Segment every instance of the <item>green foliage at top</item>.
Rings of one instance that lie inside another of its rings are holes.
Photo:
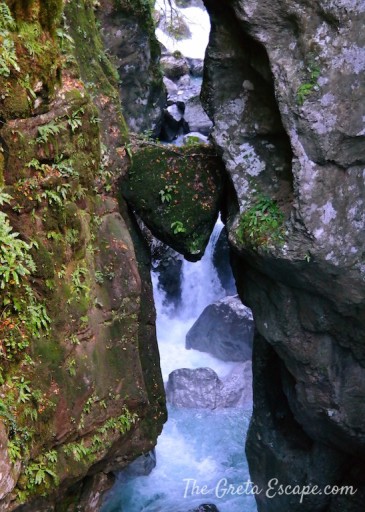
[[[284,215],[275,201],[263,195],[259,195],[253,205],[241,215],[237,232],[238,240],[242,243],[247,243],[256,248],[261,247],[266,248],[273,244],[283,243],[284,237]]]
[[[0,2],[0,30],[6,29],[7,30],[14,31],[16,28],[16,24],[14,19],[7,4],[4,2]]]
[[[12,16],[9,8],[5,2],[0,2],[0,43],[1,41],[0,50],[0,76],[9,77],[12,68],[19,72],[20,70],[14,44],[10,32],[16,30],[16,23]]]

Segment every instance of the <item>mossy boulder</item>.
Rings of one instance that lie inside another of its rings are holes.
[[[182,254],[189,260],[196,261],[202,257],[219,212],[222,188],[221,172],[222,168],[221,161],[210,145],[200,144],[180,147],[153,144],[140,148],[133,153],[132,164],[128,178],[122,185],[122,193],[132,207],[156,237]]]

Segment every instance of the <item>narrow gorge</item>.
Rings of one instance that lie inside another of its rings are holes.
[[[138,0],[5,0],[0,7],[0,512],[170,512],[362,512],[365,495],[365,371],[364,367],[365,285],[365,102],[364,3],[360,0],[260,0],[177,0],[173,2]],[[213,492],[222,478],[233,485],[230,492]],[[236,492],[249,480],[251,492]],[[197,35],[203,25],[206,36]]]

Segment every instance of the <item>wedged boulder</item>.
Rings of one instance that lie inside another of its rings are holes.
[[[254,332],[254,327],[252,314],[250,309],[243,305],[237,294],[236,296],[227,297],[217,302],[206,307],[200,316],[188,332],[186,336],[186,348],[207,352],[224,361],[246,361],[251,359],[252,351],[252,343]]]
[[[128,202],[155,236],[191,261],[198,261],[202,256],[217,218],[220,204],[222,188],[221,177],[221,162],[212,150],[212,146],[204,145],[185,146],[180,148],[152,143],[134,150],[131,167],[128,178],[122,186],[122,192]]]
[[[200,99],[198,96],[188,99],[185,106],[184,118],[189,128],[189,131],[195,132],[199,132],[207,136],[210,132],[212,128],[213,124],[205,112],[201,104]]]
[[[176,407],[187,408],[199,408],[208,409],[225,408],[250,405],[252,398],[252,376],[251,363],[247,362],[242,364],[238,364],[227,377],[221,380],[213,370],[209,368],[187,369],[179,369],[170,373],[166,388],[167,401]]]

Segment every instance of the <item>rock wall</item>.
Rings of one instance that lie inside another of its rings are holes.
[[[28,2],[0,2],[2,47],[0,51],[1,120],[0,139],[1,268],[0,367],[0,510],[5,511],[94,511],[99,510],[101,494],[112,482],[108,474],[124,466],[139,455],[152,449],[165,421],[165,403],[154,325],[155,318],[149,274],[150,261],[146,246],[123,201],[117,201],[120,180],[125,176],[129,163],[126,147],[128,132],[120,109],[116,74],[104,53],[97,30],[91,2],[68,2],[62,24],[60,18],[62,2],[33,0]]]
[[[124,116],[130,129],[136,132],[151,131],[157,136],[159,132],[166,100],[166,95],[159,63],[160,53],[160,47],[155,35],[155,29],[151,11],[151,2],[147,0],[104,0],[100,2],[95,2],[97,17],[101,25],[101,34],[107,51],[118,72],[119,90]]]
[[[355,495],[308,497],[302,503],[294,496],[258,497],[259,511],[360,511],[364,497],[365,414],[363,397],[365,392],[364,345],[365,304],[364,255],[364,103],[363,99],[364,61],[363,6],[361,2],[306,2],[231,0],[223,5],[216,0],[204,0],[212,20],[212,31],[206,57],[203,98],[207,110],[214,123],[213,140],[224,161],[238,200],[238,209],[228,211],[229,240],[234,250],[234,268],[241,298],[253,311],[257,332],[254,343],[254,411],[247,443],[247,449],[252,479],[263,488],[272,477],[291,485],[352,485],[359,490]]]

